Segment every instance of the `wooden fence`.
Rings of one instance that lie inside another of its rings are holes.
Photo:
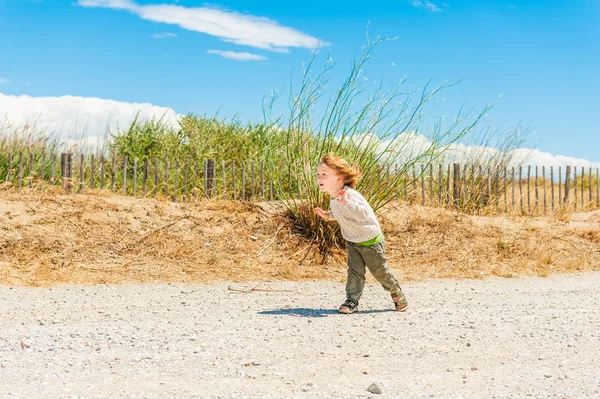
[[[131,196],[168,198],[173,201],[195,201],[202,197],[252,201],[281,200],[279,193],[301,193],[289,169],[280,164],[276,169],[266,167],[263,161],[217,161],[208,159],[198,162],[161,160],[157,159],[130,160],[127,156],[119,157],[90,156],[67,154],[10,154],[0,155],[0,177],[6,185],[17,189],[42,187],[46,185],[61,186],[67,192],[82,192],[99,189]],[[363,189],[366,196],[382,187],[392,196],[425,205],[450,207],[470,213],[511,213],[535,215],[567,210],[580,211],[600,209],[599,168],[527,166],[493,168],[476,165],[428,165],[388,168]],[[279,186],[284,190],[273,190]]]

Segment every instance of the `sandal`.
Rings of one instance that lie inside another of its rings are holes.
[[[358,311],[358,301],[352,300],[353,299],[348,299],[339,307],[338,312],[344,314],[350,314]]]
[[[391,294],[395,307],[395,310],[399,312],[403,312],[407,310],[408,306],[408,303],[405,296],[401,290]]]

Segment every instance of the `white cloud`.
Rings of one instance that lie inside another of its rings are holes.
[[[101,148],[107,135],[107,129],[114,131],[118,128],[127,128],[139,112],[139,119],[161,118],[176,129],[179,115],[169,107],[156,106],[148,103],[131,103],[99,98],[70,96],[50,97],[32,97],[24,95],[17,96],[0,93],[0,129],[10,126],[16,130],[27,125],[34,125],[36,130],[56,136],[68,145],[87,146]],[[547,166],[573,166],[589,168],[600,168],[600,162],[593,162],[585,159],[562,155],[557,155],[533,149],[522,148],[513,150],[509,153],[507,159],[513,160],[509,166],[530,165]],[[447,163],[457,162],[462,163],[478,158],[484,165],[486,160],[495,159],[502,155],[498,149],[492,147],[469,145],[456,143],[449,146],[442,162]],[[395,148],[401,154],[399,162],[405,162],[410,158],[427,150],[432,142],[423,135],[412,132],[407,132],[398,136],[394,141]],[[380,152],[386,151],[389,142],[382,142],[374,135],[367,134],[354,137],[355,144],[362,146],[378,143]]]
[[[130,12],[146,20],[161,23],[176,25],[184,29],[208,34],[217,37],[226,42],[258,48],[271,51],[288,52],[290,47],[314,49],[320,45],[327,45],[327,43],[297,30],[283,26],[268,18],[242,14],[211,7],[199,7],[189,8],[173,4],[141,5],[129,0],[78,0],[77,4],[83,7],[97,7],[117,9]]]
[[[70,145],[77,143],[89,145],[100,143],[100,147],[109,130],[114,132],[117,128],[126,129],[138,114],[140,119],[161,118],[173,127],[177,127],[177,120],[178,116],[171,108],[157,106],[147,103],[133,103],[89,97],[64,96],[56,97],[32,97],[24,95],[17,96],[0,93],[0,129],[10,126],[12,130],[18,131],[24,126],[33,125],[35,130],[49,134]]]
[[[414,7],[428,9],[429,11],[436,12],[440,12],[443,10],[433,3],[427,0],[421,1],[423,0],[415,0],[411,2]],[[445,3],[444,2],[444,6],[448,7],[449,6]]]
[[[219,50],[208,50],[207,53],[210,54],[216,54],[221,56],[224,58],[241,61],[264,60],[267,58],[261,55],[244,52],[223,51]]]
[[[152,37],[156,39],[173,38],[177,37],[177,35],[173,33],[168,33],[158,33],[151,35]]]
[[[445,156],[447,162],[468,163],[474,160],[478,160],[485,165],[487,161],[495,159],[505,159],[510,160],[507,166],[510,167],[524,165],[554,167],[570,165],[580,167],[590,167],[595,168],[600,167],[600,163],[590,161],[585,159],[561,155],[556,155],[535,149],[521,148],[512,150],[505,154],[496,148],[485,146],[478,146],[456,143],[449,146],[448,150]]]
[[[5,78],[0,77],[0,84],[3,84],[10,83],[10,80],[9,80]]]
[[[467,145],[459,143],[455,143],[448,146],[447,150],[434,163],[450,164],[455,163],[468,164],[475,163],[485,165],[494,165],[500,159],[509,160],[508,167],[517,167],[522,165],[543,166],[547,167],[546,173],[549,174],[549,167],[563,166],[563,172],[566,165],[589,168],[600,168],[600,162],[593,162],[586,159],[548,153],[533,149],[523,148],[515,149],[504,154],[496,148],[487,146]],[[357,135],[352,140],[360,147],[370,146],[377,144],[379,153],[388,153],[393,150],[398,156],[391,154],[389,159],[393,158],[396,163],[403,164],[426,152],[430,148],[432,141],[423,135],[411,131],[399,135],[393,140],[393,144],[389,141],[383,141],[371,134]]]

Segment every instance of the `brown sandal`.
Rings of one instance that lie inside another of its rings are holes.
[[[339,307],[338,312],[344,314],[350,314],[358,311],[358,302],[354,300],[350,299],[348,299]]]
[[[408,306],[408,303],[405,296],[401,290],[390,294],[392,295],[391,296],[395,306],[395,310],[399,312],[403,312],[407,310]]]

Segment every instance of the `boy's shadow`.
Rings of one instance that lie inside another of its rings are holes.
[[[258,314],[269,315],[286,315],[300,317],[326,317],[332,315],[337,315],[338,313],[337,309],[322,309],[300,308],[284,308],[276,310],[270,310],[258,312]],[[393,312],[393,310],[383,309],[371,309],[367,310],[360,310],[354,314],[365,314],[380,313]]]

